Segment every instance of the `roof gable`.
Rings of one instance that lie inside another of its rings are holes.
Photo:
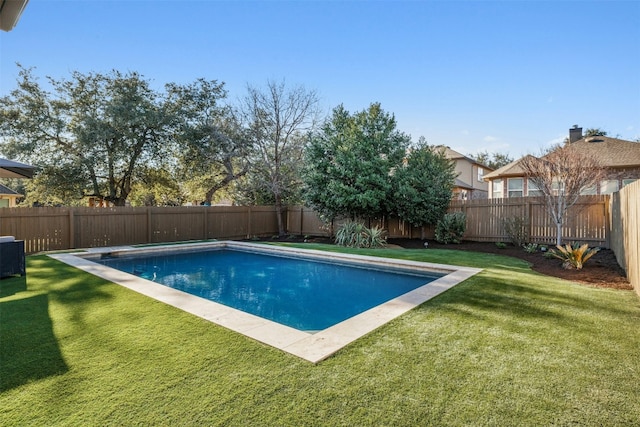
[[[20,194],[13,190],[1,184],[0,185],[0,195],[15,195],[20,196]]]

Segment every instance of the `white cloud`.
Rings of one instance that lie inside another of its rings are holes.
[[[492,136],[485,136],[483,139],[483,141],[488,142],[493,142],[497,141],[497,138]]]

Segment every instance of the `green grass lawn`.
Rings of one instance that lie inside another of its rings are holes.
[[[631,291],[595,289],[536,274],[523,261],[502,256],[443,250],[385,250],[351,252],[486,268],[472,278],[353,343],[321,363],[315,365],[43,256],[28,257],[28,277],[0,280],[0,426],[124,425],[352,426],[479,425],[508,426],[574,425],[605,426],[638,425],[640,414],[640,299]],[[308,248],[339,250],[331,246],[303,245]]]

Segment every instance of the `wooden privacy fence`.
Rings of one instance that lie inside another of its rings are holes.
[[[173,207],[61,208],[0,208],[0,235],[12,235],[24,241],[27,253],[55,250],[208,239],[235,239],[278,234],[275,209],[271,207],[213,207],[196,206],[192,207]],[[505,218],[520,218],[528,233],[530,242],[555,243],[556,228],[544,210],[540,200],[532,198],[453,201],[448,211],[464,211],[467,216],[467,230],[463,238],[475,241],[508,241],[509,237],[504,230],[503,222]],[[608,196],[585,196],[571,210],[563,231],[564,241],[582,241],[594,246],[609,247],[609,230],[611,226]],[[311,208],[291,207],[285,216],[288,234],[330,236],[333,227],[322,222]],[[395,217],[370,222],[369,226],[377,225],[387,229],[390,238],[434,238],[433,227],[415,227]]]
[[[618,264],[625,269],[627,277],[639,296],[640,294],[640,179],[626,186],[618,192],[613,194],[610,205],[611,207],[611,249],[615,252]]]
[[[508,242],[509,238],[504,226],[504,219],[516,218],[520,220],[528,236],[527,241],[537,243],[555,243],[556,235],[556,226],[546,212],[541,198],[523,197],[523,198],[489,199],[462,201],[451,201],[449,212],[461,211],[466,214],[467,226],[464,239],[473,241]],[[563,240],[567,242],[578,241],[588,243],[593,246],[609,247],[609,196],[583,196],[569,211],[563,230]],[[312,209],[300,207],[289,208],[288,219],[288,232],[303,235],[330,235],[331,226],[323,223]],[[396,218],[390,218],[371,222],[369,226],[376,225],[387,228],[389,238],[434,238],[434,227],[414,227],[407,223]],[[334,229],[340,223],[333,223]]]
[[[0,208],[0,235],[12,235],[25,242],[25,252],[30,253],[68,249],[208,239],[235,239],[277,234],[278,230],[277,221],[274,208],[269,206],[235,207],[215,207],[196,206],[192,207],[141,207],[137,208],[125,207],[103,208]]]

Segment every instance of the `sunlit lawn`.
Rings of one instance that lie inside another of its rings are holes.
[[[0,426],[100,425],[199,425],[311,426],[518,425],[639,425],[640,405],[640,301],[634,292],[590,288],[533,273],[523,261],[501,256],[432,249],[370,251],[361,253],[486,268],[483,272],[359,340],[317,366],[43,256],[28,257],[28,277],[0,280]],[[322,245],[303,245],[318,249],[338,249]]]

